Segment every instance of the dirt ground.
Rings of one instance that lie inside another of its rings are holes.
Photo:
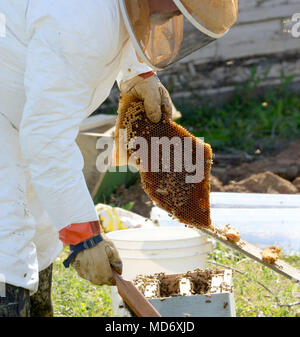
[[[245,162],[238,165],[233,165],[228,161],[224,163],[219,160],[212,170],[212,191],[230,192],[259,193],[274,193],[291,194],[300,193],[300,139],[287,145],[285,149],[274,155],[262,156],[250,162]]]
[[[262,155],[255,158],[250,158],[241,154],[228,155],[224,154],[216,154],[216,159],[212,168],[211,183],[211,192],[218,192],[262,193],[300,194],[300,139],[285,146],[285,148],[274,155]],[[120,206],[126,205],[131,202],[135,202],[131,210],[132,211],[148,218],[153,204],[143,190],[140,181],[127,189],[122,185],[115,194],[111,196],[110,202]]]
[[[215,164],[212,169],[212,174],[220,179],[222,183],[226,185],[232,181],[240,181],[251,176],[251,175],[269,171],[291,182],[292,182],[298,177],[300,177],[300,140],[288,144],[283,150],[273,155],[265,155],[263,154],[253,158],[248,159],[247,157],[240,155],[241,161],[237,164],[233,162],[232,158],[237,162],[237,156],[228,156],[228,160],[225,155],[218,160],[218,153],[216,156]]]
[[[133,206],[130,210],[135,213],[141,215],[145,217],[149,217],[151,210],[153,206],[153,202],[149,198],[143,189],[140,181],[126,189],[125,186],[121,186],[110,198],[110,202],[120,207],[128,204],[134,202]]]

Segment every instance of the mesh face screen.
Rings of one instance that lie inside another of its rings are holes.
[[[159,123],[152,123],[146,116],[143,103],[129,96],[123,94],[120,99],[115,138],[117,161],[121,151],[125,151],[130,163],[134,162],[140,173],[143,188],[149,198],[175,218],[186,225],[198,227],[211,227],[209,194],[210,192],[210,184],[209,180],[213,154],[210,146],[192,135],[185,129],[168,118],[164,112],[162,119]],[[122,131],[125,137],[120,141]]]

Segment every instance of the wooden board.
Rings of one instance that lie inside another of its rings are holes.
[[[117,116],[115,115],[101,114],[97,114],[99,115],[92,116],[85,119],[81,124],[79,129],[81,133],[82,132],[90,131],[97,128],[107,125],[112,125],[115,123]]]
[[[139,317],[161,317],[160,313],[156,310],[153,306],[135,286],[132,282],[124,280],[119,274],[114,271],[113,270],[113,274],[117,284],[119,294],[132,311]]]
[[[289,17],[294,13],[299,11],[299,0],[248,0],[246,1],[239,1],[239,13],[238,20],[237,24],[252,23],[259,21],[262,21],[287,17]]]
[[[230,60],[237,58],[280,53],[280,52],[295,51],[299,49],[299,39],[295,39],[289,34],[283,33],[283,21],[291,18],[293,14],[299,12],[299,0],[248,0],[239,2],[239,14],[237,23],[228,33],[225,37],[183,59],[181,63],[193,62],[193,64],[201,64],[213,61]]]
[[[282,275],[297,283],[300,283],[300,270],[296,269],[280,259],[273,264],[270,264],[262,260],[261,254],[262,250],[250,243],[242,239],[238,243],[234,243],[227,240],[215,232],[211,230],[202,228],[198,230],[206,234],[211,236],[222,243],[229,247],[242,253],[252,259]]]

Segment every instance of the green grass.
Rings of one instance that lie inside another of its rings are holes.
[[[209,267],[218,269],[222,268],[219,264],[235,269],[233,272],[233,281],[236,310],[237,316],[242,317],[296,317],[300,316],[300,305],[288,306],[281,306],[284,305],[300,302],[300,286],[288,279],[276,273],[272,270],[248,258],[242,254],[231,250],[218,243],[209,258]],[[296,268],[300,268],[300,255],[282,255],[281,258]]]
[[[235,94],[229,102],[218,106],[214,106],[209,104],[208,100],[199,98],[199,103],[198,108],[178,105],[178,109],[181,110],[183,116],[179,122],[196,136],[200,137],[204,137],[206,142],[210,143],[215,150],[220,151],[229,151],[232,149],[242,150],[252,154],[258,149],[269,151],[274,150],[278,139],[284,139],[288,140],[299,136],[300,132],[300,96],[290,92],[289,87],[293,77],[285,77],[282,73],[281,84],[278,88],[273,88],[268,90],[262,95],[257,95],[257,89],[259,84],[262,79],[257,76],[256,68],[253,67],[251,76],[246,84],[242,87],[237,87]]]
[[[110,287],[104,286],[102,287],[93,285],[89,282],[79,277],[76,271],[71,267],[66,270],[62,263],[64,259],[68,256],[68,250],[66,247],[54,263],[53,276],[53,282],[52,297],[54,308],[54,315],[57,317],[112,317],[112,307],[110,297]]]
[[[300,302],[300,287],[286,278],[277,274],[268,268],[261,265],[253,261],[241,254],[233,251],[218,243],[216,247],[209,257],[209,261],[233,268],[245,274],[245,276],[235,271],[233,278],[235,301],[237,316],[255,317],[259,316],[274,317],[291,317],[300,316],[300,305],[289,307],[282,307],[278,304],[287,304],[296,302]],[[79,277],[73,268],[65,269],[62,263],[63,259],[67,257],[67,248],[54,263],[53,284],[52,296],[53,300],[55,317],[112,317],[112,307],[109,295],[110,291],[109,287],[94,286]],[[283,256],[283,259],[295,267],[300,268],[300,256],[295,255],[291,256]],[[222,266],[217,266],[209,262],[209,268],[216,269],[223,269]],[[266,288],[261,285],[262,283]],[[270,291],[266,290],[267,287]]]

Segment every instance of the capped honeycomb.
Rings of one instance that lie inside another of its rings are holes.
[[[210,194],[210,184],[209,180],[213,154],[210,145],[195,137],[184,128],[171,120],[163,110],[160,123],[154,123],[149,120],[145,113],[143,102],[127,94],[123,94],[120,98],[115,138],[116,154],[116,165],[121,166],[120,162],[125,156],[129,163],[138,169],[141,177],[143,189],[152,201],[170,214],[174,218],[187,225],[200,228],[211,226],[209,192]],[[201,180],[195,177],[201,171]],[[168,150],[162,149],[165,143]]]
[[[279,255],[282,249],[275,246],[271,246],[265,249],[261,252],[262,260],[267,262],[268,263],[272,264],[276,262],[279,258]]]

